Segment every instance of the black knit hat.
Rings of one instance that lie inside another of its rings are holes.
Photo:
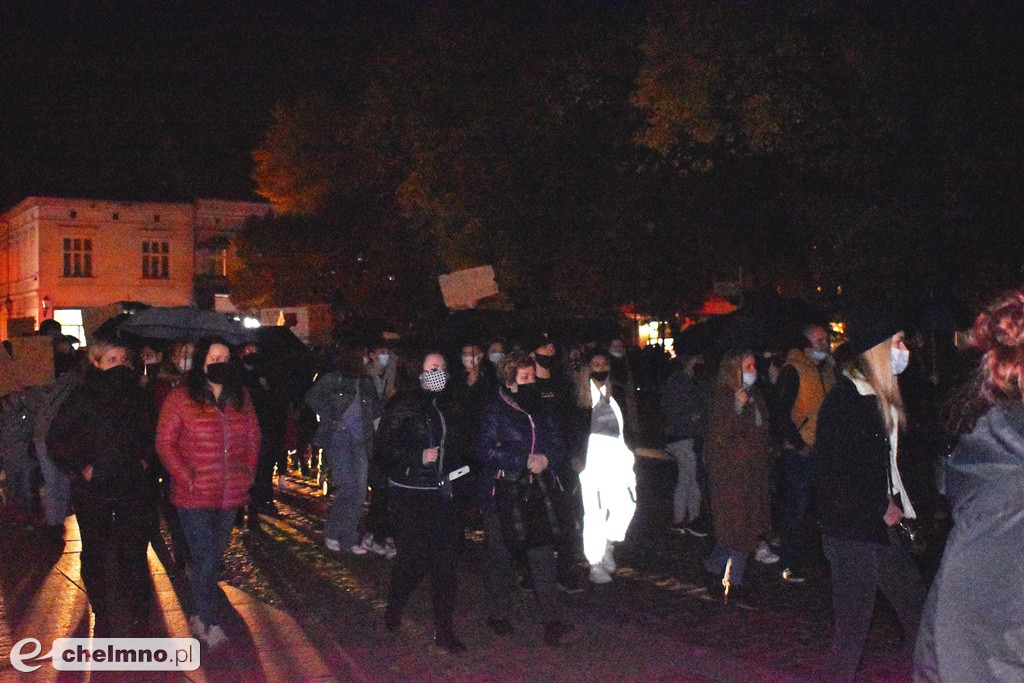
[[[846,317],[846,333],[850,353],[855,356],[859,355],[884,342],[903,329],[903,325],[894,312],[886,308],[878,306],[864,306],[851,309]]]

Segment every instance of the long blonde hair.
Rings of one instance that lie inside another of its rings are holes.
[[[855,357],[855,366],[875,391],[878,407],[887,430],[891,433],[893,425],[892,407],[896,409],[898,425],[902,431],[906,427],[906,416],[898,381],[892,371],[891,360],[891,337]]]
[[[731,394],[743,387],[742,376],[742,364],[746,357],[754,355],[751,350],[740,350],[738,351],[729,351],[723,356],[719,368],[716,381],[716,390],[726,391]]]

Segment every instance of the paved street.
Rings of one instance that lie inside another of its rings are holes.
[[[89,634],[88,609],[79,574],[77,526],[70,520],[64,549],[47,552],[30,532],[6,525],[0,532],[0,680],[193,680],[197,681],[314,680],[614,680],[761,681],[813,680],[820,677],[819,657],[828,642],[830,615],[826,567],[821,559],[809,572],[809,582],[798,588],[782,584],[775,571],[752,562],[750,584],[758,595],[754,603],[725,606],[707,597],[701,563],[712,541],[673,534],[664,529],[675,465],[644,459],[640,465],[641,505],[629,539],[617,553],[620,567],[613,583],[566,598],[566,609],[582,638],[557,649],[545,648],[530,595],[522,590],[513,636],[498,639],[485,627],[486,610],[481,578],[482,538],[470,532],[460,559],[460,586],[456,628],[470,651],[453,657],[431,645],[432,630],[426,585],[418,590],[401,631],[390,635],[382,627],[389,562],[380,556],[337,556],[323,550],[321,524],[326,506],[313,481],[284,477],[279,484],[280,517],[261,517],[259,528],[234,533],[222,583],[232,617],[225,627],[233,643],[215,654],[203,653],[203,668],[185,675],[60,674],[48,666],[19,677],[6,657],[13,642],[35,636],[47,649],[53,638]],[[186,585],[160,544],[149,552],[160,608],[152,626],[156,634],[186,638]],[[888,609],[877,610],[860,673],[864,681],[907,680],[907,674],[897,659],[900,631]]]

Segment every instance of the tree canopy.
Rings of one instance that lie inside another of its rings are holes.
[[[419,8],[344,82],[361,87],[315,91],[278,104],[263,143],[253,154],[256,188],[297,224],[283,218],[249,234],[239,258],[265,275],[251,278],[250,300],[295,298],[280,268],[300,271],[363,258],[325,281],[307,283],[305,294],[355,307],[393,307],[395,301],[363,291],[435,292],[437,274],[492,263],[508,303],[520,309],[554,307],[584,315],[629,303],[659,313],[697,302],[714,281],[732,279],[804,296],[876,295],[908,299],[938,288],[978,297],[1019,278],[1020,231],[1009,207],[1019,186],[1021,134],[1014,120],[1020,111],[1021,9],[1010,4],[776,2],[680,2],[496,6],[485,3],[433,3]],[[293,231],[315,249],[282,259],[270,254]],[[438,306],[437,296],[417,299],[420,312]]]

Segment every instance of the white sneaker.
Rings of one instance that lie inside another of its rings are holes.
[[[779,556],[771,551],[767,543],[762,542],[759,546],[755,554],[754,559],[763,564],[773,564],[779,561]]]
[[[379,555],[386,555],[386,545],[376,542],[372,533],[367,533],[363,538],[361,544],[363,548],[372,553]]]
[[[198,640],[205,642],[207,637],[207,628],[198,615],[193,615],[189,621],[189,629],[192,635]]]
[[[596,584],[606,584],[612,582],[612,577],[602,564],[600,563],[591,565],[589,576],[590,581]]]
[[[394,540],[390,537],[385,540],[385,550],[384,555],[388,560],[393,559],[397,555],[397,551]]]
[[[329,551],[339,553],[341,552],[341,548],[339,540],[334,539],[325,539],[325,546]]]
[[[354,555],[364,555],[368,553],[367,549],[360,544],[354,544],[349,550],[350,553]]]
[[[617,569],[617,565],[613,555],[613,545],[609,542],[606,547],[606,550],[600,564],[609,574],[613,574]]]
[[[221,647],[229,642],[229,640],[222,628],[218,625],[211,625],[208,630],[205,642],[210,649],[216,649]]]

